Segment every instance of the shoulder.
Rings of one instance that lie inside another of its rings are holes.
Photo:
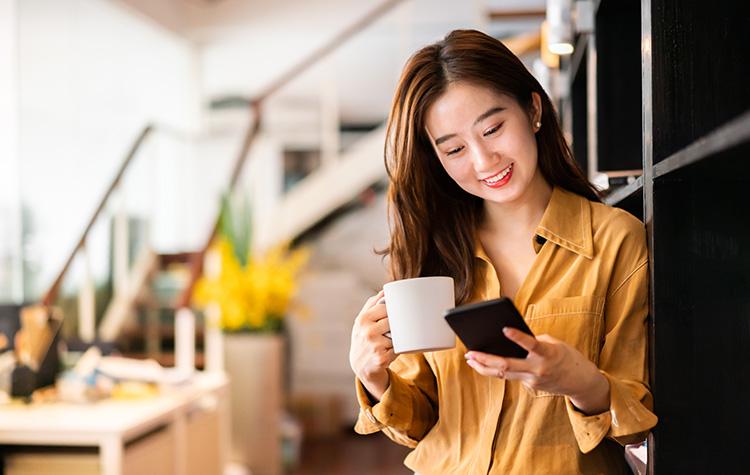
[[[648,260],[648,251],[646,241],[646,230],[643,222],[625,210],[600,203],[590,201],[592,228],[592,232],[595,250],[602,253],[607,257],[619,259],[626,259],[636,265]]]

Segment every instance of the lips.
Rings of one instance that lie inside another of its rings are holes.
[[[496,174],[490,177],[481,180],[484,184],[490,187],[495,188],[502,186],[507,183],[510,179],[512,174],[513,168],[513,162],[510,165]]]

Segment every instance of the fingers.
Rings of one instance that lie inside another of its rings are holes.
[[[362,310],[362,312],[364,312],[370,309],[379,303],[379,302],[383,297],[385,292],[381,289],[377,294],[369,298],[366,302]]]
[[[471,351],[466,354],[467,361],[475,361],[483,366],[490,367],[505,373],[509,372],[532,373],[534,369],[533,363],[525,359],[513,358],[507,358],[480,352]]]
[[[542,354],[544,346],[534,337],[517,329],[510,327],[505,327],[503,330],[504,335],[509,339],[519,345],[530,353]]]
[[[476,360],[467,360],[467,364],[479,373],[485,376],[509,380],[519,380],[525,382],[529,382],[534,380],[534,373],[523,371],[509,371],[505,368],[501,366],[500,367],[484,365]]]
[[[377,367],[382,368],[387,368],[395,359],[397,355],[395,354],[393,348],[389,345],[385,347],[383,342],[383,344],[376,345],[371,354],[372,361]]]
[[[560,340],[556,338],[546,334],[543,334],[536,337],[537,341],[547,343],[560,343]]]
[[[475,360],[467,360],[467,364],[472,368],[478,373],[484,376],[489,377],[493,377],[502,378],[503,376],[502,372],[496,368],[484,365]]]
[[[475,351],[470,351],[465,354],[465,358],[469,361],[476,361],[486,366],[493,366],[498,367],[506,364],[505,362],[506,358],[486,353]]]
[[[389,334],[390,328],[387,316],[376,321],[366,321],[362,326],[362,334],[365,339],[372,344],[383,347],[392,347],[392,341]]]
[[[367,300],[362,310],[357,318],[363,323],[366,322],[375,322],[380,320],[387,316],[386,306],[384,305],[378,304],[378,301],[383,297],[383,293],[382,289],[379,293]]]
[[[503,378],[507,380],[518,380],[524,382],[528,382],[533,381],[533,376],[531,373],[523,372],[512,372],[508,371],[510,372],[505,372]]]
[[[392,341],[386,337],[381,335],[381,336],[373,338],[372,342],[373,346],[373,352],[388,351],[393,351],[393,346]]]
[[[368,330],[373,336],[377,336],[382,335],[388,337],[386,334],[390,331],[389,321],[387,317],[385,317],[372,324]]]
[[[517,380],[522,382],[533,388],[536,380],[534,374],[530,372],[512,371],[504,371],[503,368],[499,368],[490,366],[486,366],[475,360],[467,360],[467,364],[471,367],[478,373],[484,376],[508,380]]]

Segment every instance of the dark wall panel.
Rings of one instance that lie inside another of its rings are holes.
[[[746,158],[750,152],[750,145],[744,145],[657,179],[654,185],[654,192],[655,364],[653,375],[656,413],[661,420],[655,431],[656,473],[747,473],[745,440],[750,417],[747,407],[750,398],[750,372],[747,368],[750,357],[750,221],[745,203],[750,183]]]
[[[750,2],[742,0],[714,0],[710,2],[694,0],[652,0],[653,111],[654,163],[660,161],[748,109],[750,105],[750,63],[748,55],[750,44]]]
[[[596,18],[597,86],[598,169],[602,171],[641,169],[642,165],[641,63],[640,48],[641,22],[639,1],[614,1],[610,0],[601,2]]]

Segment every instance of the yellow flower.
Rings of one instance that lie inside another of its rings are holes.
[[[263,256],[249,255],[245,267],[241,266],[228,239],[219,237],[209,249],[212,258],[217,258],[219,262],[219,270],[217,275],[203,276],[196,284],[193,301],[196,306],[204,308],[210,303],[216,303],[221,314],[219,320],[222,328],[229,331],[250,330],[277,329],[282,319],[289,309],[296,287],[295,277],[310,255],[306,249],[289,250],[289,243],[284,243],[273,248]]]

